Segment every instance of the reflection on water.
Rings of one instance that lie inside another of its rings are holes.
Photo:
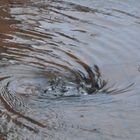
[[[140,58],[139,53],[140,14],[139,9],[139,0],[133,2],[129,0],[125,1],[118,1],[108,0],[105,2],[101,0],[97,1],[83,0],[76,1],[72,0],[18,0],[1,0],[0,5],[0,95],[0,139],[30,139],[65,140],[78,139],[82,140],[105,139],[109,140],[116,139],[140,139],[139,131],[140,127],[139,120],[139,80],[139,62]]]

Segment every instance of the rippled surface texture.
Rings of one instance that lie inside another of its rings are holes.
[[[59,0],[0,0],[0,139],[16,140],[29,140],[33,139],[38,140],[127,140],[140,140],[140,90],[139,86],[140,80],[140,9],[140,0]]]

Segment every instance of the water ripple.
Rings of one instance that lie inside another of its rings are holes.
[[[139,25],[140,20],[138,1],[132,2],[128,0],[125,2],[108,0],[105,2],[101,0],[97,1],[83,0],[76,1],[72,0],[23,0],[0,0],[0,90],[0,137],[7,139],[14,135],[15,140],[24,138],[24,134],[26,139],[50,139],[54,140],[73,139],[90,139],[125,139],[121,132],[131,140],[133,135],[139,129],[137,115],[138,115],[139,97],[139,84],[140,80],[139,75],[139,64],[140,60],[139,51],[139,34],[140,30]],[[129,96],[134,99],[130,100]]]

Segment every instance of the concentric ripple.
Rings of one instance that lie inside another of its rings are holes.
[[[140,16],[139,7],[139,0],[116,1],[110,0],[105,1],[101,0],[77,0],[79,1],[71,0],[0,0],[0,125],[0,138],[7,139],[32,139],[65,140],[78,139],[83,140],[87,139],[92,140],[93,138],[98,139],[126,139],[126,137],[131,140],[135,134],[139,136],[137,115],[139,116],[138,110],[139,104],[139,84],[140,80],[139,75],[140,60],[139,51]]]

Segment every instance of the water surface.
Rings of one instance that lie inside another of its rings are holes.
[[[0,138],[9,140],[14,139],[57,140],[113,140],[139,140],[140,121],[140,97],[139,93],[140,73],[140,57],[139,53],[140,49],[140,10],[139,12],[140,4],[139,0],[125,0],[127,1],[119,0],[97,0],[33,0],[1,0],[0,3],[0,125]]]

